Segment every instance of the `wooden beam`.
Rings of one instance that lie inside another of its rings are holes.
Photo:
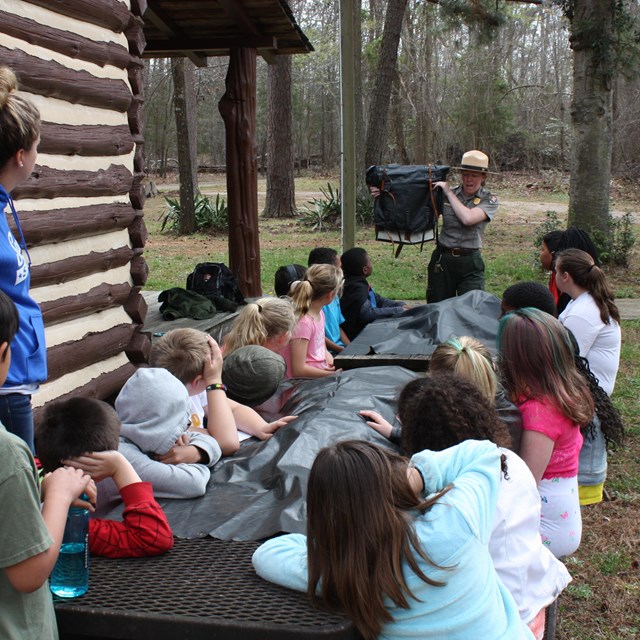
[[[130,13],[126,3],[116,0],[26,0],[31,4],[39,6],[68,17],[74,18],[84,22],[97,25],[111,30],[117,33],[123,32],[130,20]]]
[[[260,30],[246,10],[243,4],[242,0],[218,0],[218,4],[226,11],[228,15],[232,17],[241,30],[246,33],[250,33],[256,36],[260,35]]]
[[[203,52],[226,52],[230,49],[243,47],[267,49],[277,49],[277,38],[270,36],[240,36],[236,37],[220,38],[213,37],[205,39],[194,39],[186,37],[178,37],[167,40],[156,40],[148,41],[142,57],[168,57],[188,51]]]
[[[124,80],[101,78],[95,76],[86,71],[70,69],[57,62],[30,55],[21,50],[0,46],[0,60],[15,71],[19,77],[22,90],[79,104],[122,112],[127,111],[132,99],[130,89]]]
[[[147,6],[144,16],[144,20],[151,23],[162,33],[168,37],[173,37],[177,34],[182,34],[181,30],[177,27],[168,14],[166,14],[159,6],[154,6],[154,8]]]
[[[103,332],[91,333],[79,340],[58,345],[47,350],[48,383],[70,373],[92,365],[122,353],[128,346],[135,331],[135,326],[131,324],[120,324]]]
[[[276,63],[277,56],[275,52],[271,49],[265,49],[257,48],[257,54],[263,58],[267,64],[272,65]]]
[[[238,278],[241,290],[246,297],[261,296],[259,231],[258,222],[257,187],[256,99],[256,53],[254,49],[232,49],[226,79],[226,89],[217,106],[225,124],[229,234],[229,252],[230,268]]]
[[[143,18],[155,25],[157,29],[171,40],[176,39],[188,39],[188,35],[183,32],[175,23],[168,14],[156,5],[154,8],[147,7]],[[205,53],[200,48],[189,45],[185,48],[180,50],[179,54],[183,55],[190,59],[194,65],[201,68],[207,66],[207,58]],[[169,57],[169,54],[164,54],[160,52],[152,53],[153,49],[152,43],[147,42],[143,56],[147,58],[158,57]]]
[[[400,366],[410,370],[423,372],[428,370],[429,366],[430,356],[421,354],[413,355],[380,354],[368,355],[356,355],[344,356],[337,354],[335,360],[335,367],[346,370],[357,368],[379,366]]]
[[[103,273],[111,269],[120,267],[129,263],[136,254],[134,250],[126,246],[103,252],[94,252],[84,255],[70,257],[63,260],[31,266],[32,286],[37,287],[61,284],[95,273]],[[142,248],[136,251],[141,252]]]
[[[20,220],[28,247],[50,244],[107,233],[127,228],[138,218],[139,214],[128,204],[100,204],[83,206],[75,208],[50,210],[47,215],[40,211],[20,211]],[[18,233],[11,216],[8,221],[16,238]]]
[[[134,333],[130,341],[125,350],[125,353],[131,362],[137,364],[146,364],[149,360],[151,348],[151,334],[148,332],[139,331]]]
[[[73,32],[60,30],[8,12],[0,11],[0,21],[3,33],[40,47],[63,54],[71,58],[88,61],[101,66],[108,64],[123,69],[127,68],[132,64],[133,59],[127,48],[113,42],[95,42]]]
[[[146,45],[146,37],[144,33],[144,20],[139,16],[132,15],[130,21],[125,30],[124,34],[127,39],[129,49],[134,58],[134,59],[139,58]]]
[[[352,0],[340,0],[340,63],[341,75],[340,79],[341,97],[341,238],[343,252],[355,246],[356,212],[356,158],[355,119],[356,115],[354,93],[355,61],[354,32],[355,11]]]
[[[124,384],[133,373],[137,370],[137,366],[129,362],[113,371],[105,373],[91,380],[83,386],[79,387],[68,393],[56,398],[56,400],[64,400],[73,397],[91,397],[106,400],[118,393]],[[41,418],[43,407],[36,407],[33,412],[34,414],[34,421],[36,425]]]
[[[139,325],[143,325],[147,317],[148,309],[148,305],[145,297],[140,292],[140,286],[132,288],[128,297],[123,306],[125,311],[130,317],[133,323]]]
[[[115,284],[109,284],[103,283],[86,292],[80,293],[74,296],[66,296],[56,300],[40,303],[45,326],[49,326],[77,318],[84,317],[111,308],[123,306],[128,300],[132,287],[129,283]]]
[[[18,198],[90,197],[124,195],[128,193],[133,183],[133,177],[129,169],[122,165],[112,165],[106,170],[91,171],[71,170],[58,170],[43,166],[36,165],[30,177],[12,192]]]
[[[46,122],[42,122],[41,135],[41,142],[38,148],[39,153],[63,155],[100,156],[116,156],[130,153],[134,148],[134,141],[129,126],[125,125],[116,126],[100,125],[70,125]]]

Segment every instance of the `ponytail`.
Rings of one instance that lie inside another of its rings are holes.
[[[488,401],[493,405],[498,385],[497,376],[493,367],[490,354],[486,346],[476,339],[468,336],[450,339],[437,346],[430,359],[429,368],[430,372],[453,372],[474,383]]]
[[[603,323],[610,324],[612,318],[619,324],[620,320],[619,310],[614,302],[614,294],[607,282],[603,271],[589,254],[579,249],[566,249],[556,254],[556,263],[558,270],[562,273],[568,273],[576,285],[588,291],[594,300],[600,312],[600,316]]]
[[[317,300],[330,293],[335,291],[338,296],[342,286],[343,280],[342,271],[333,265],[325,264],[315,264],[308,268],[303,280],[295,282],[291,285],[291,297],[295,306],[295,313],[298,318],[302,317],[308,313],[312,302]]]
[[[240,347],[251,345],[265,346],[268,339],[292,331],[295,321],[293,309],[290,301],[285,298],[262,298],[248,304],[241,310],[232,327],[224,339],[224,353],[225,357]]]

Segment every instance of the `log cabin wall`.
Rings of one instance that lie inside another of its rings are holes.
[[[145,44],[142,18],[147,0],[0,0],[0,62],[12,68],[19,77],[20,89],[41,110],[42,132],[37,164],[31,177],[13,193],[32,261],[32,294],[42,307],[46,330],[49,379],[32,398],[36,416],[46,401],[75,394],[106,398],[117,392],[139,363],[146,361],[150,347],[149,335],[141,332],[147,309],[139,288],[146,282],[147,268],[142,253],[147,235],[142,215],[144,205],[142,116],[143,66],[140,57]]]

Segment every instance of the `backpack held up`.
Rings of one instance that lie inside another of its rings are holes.
[[[440,181],[445,181],[450,167],[437,165],[401,165],[393,164],[384,166],[370,166],[365,173],[367,186],[379,188],[380,196],[376,198],[374,205],[376,240],[398,244],[396,257],[404,244],[420,244],[434,239],[437,225],[437,217],[442,213],[443,197],[441,189],[433,189],[433,183]]]
[[[224,263],[207,262],[197,264],[193,272],[187,276],[186,289],[200,294],[211,300],[219,311],[235,311],[238,305],[245,304],[244,296],[240,290],[237,278]]]

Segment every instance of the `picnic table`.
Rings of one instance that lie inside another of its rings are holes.
[[[133,640],[174,640],[178,638],[193,640],[220,640],[241,638],[245,640],[296,640],[319,638],[354,640],[359,637],[353,624],[348,618],[313,608],[305,595],[264,581],[255,574],[250,560],[258,542],[228,542],[207,537],[193,540],[176,539],[174,548],[162,557],[117,560],[91,557],[89,590],[84,596],[71,600],[53,598],[61,640],[108,639]]]

